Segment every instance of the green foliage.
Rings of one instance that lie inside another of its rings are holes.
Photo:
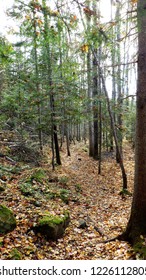
[[[12,62],[11,58],[12,52],[13,54],[13,49],[11,44],[5,39],[7,38],[1,37],[0,38],[0,66],[3,66],[11,62]]]
[[[81,191],[82,193],[82,189],[80,184],[76,184],[75,187],[76,192],[80,193]]]
[[[31,182],[24,182],[26,183],[22,183],[20,187],[20,189],[23,195],[26,196],[33,196],[35,192],[34,188],[33,187]]]
[[[40,168],[41,169],[36,169],[30,177],[29,180],[32,181],[34,180],[38,182],[42,182],[45,178],[46,180],[46,174],[44,170]]]
[[[144,236],[141,235],[138,241],[134,244],[133,249],[136,254],[137,259],[144,260],[146,259],[146,245]]]
[[[8,258],[12,260],[22,260],[22,255],[20,251],[19,253],[19,250],[15,248],[14,248],[10,251],[9,256]]]
[[[69,178],[65,176],[63,176],[59,179],[59,183],[64,186],[66,186],[69,180]]]
[[[60,197],[64,203],[68,204],[69,202],[69,197],[70,191],[66,189],[61,189],[60,192]]]

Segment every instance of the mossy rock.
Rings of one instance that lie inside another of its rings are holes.
[[[14,215],[12,211],[8,208],[6,206],[0,205],[0,235],[3,235],[14,230],[16,226],[16,220]]]
[[[40,233],[46,237],[48,239],[53,240],[57,240],[57,239],[62,237],[64,233],[66,228],[68,225],[70,221],[70,219],[69,212],[67,211],[62,215],[53,215],[49,213],[44,215],[41,219],[38,220],[38,222],[37,226],[35,226],[34,230],[36,233]]]

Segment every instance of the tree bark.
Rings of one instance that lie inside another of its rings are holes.
[[[146,11],[145,0],[138,0],[138,30],[139,28],[138,37],[138,73],[137,96],[137,107],[136,130],[135,153],[135,172],[134,187],[134,191],[130,218],[125,231],[123,234],[124,238],[129,241],[133,244],[139,242],[141,234],[146,236],[146,46],[145,48],[146,42]]]

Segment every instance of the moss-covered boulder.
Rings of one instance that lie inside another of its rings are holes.
[[[57,239],[62,237],[64,233],[66,228],[68,225],[70,221],[70,219],[69,212],[67,211],[62,215],[53,215],[49,213],[45,214],[42,218],[38,220],[38,224],[35,226],[34,231],[43,235],[48,239],[53,240],[57,240]]]
[[[14,215],[12,211],[8,208],[6,206],[0,205],[0,235],[3,235],[14,230],[16,226],[16,220]]]

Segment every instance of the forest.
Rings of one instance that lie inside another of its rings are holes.
[[[146,8],[144,0],[109,0],[106,7],[101,0],[56,0],[52,1],[44,0],[14,0],[14,4],[6,12],[6,17],[14,21],[16,25],[8,30],[8,34],[0,33],[0,260],[133,260],[146,259],[146,122],[146,52],[145,48],[146,40],[145,28],[146,24]]]

